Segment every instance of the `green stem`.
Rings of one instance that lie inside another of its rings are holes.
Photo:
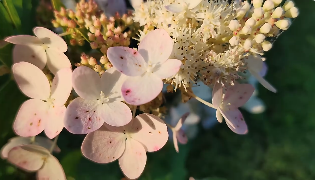
[[[51,152],[49,153],[52,153],[57,143],[57,142],[59,135],[55,137],[52,145],[51,146],[49,151]]]

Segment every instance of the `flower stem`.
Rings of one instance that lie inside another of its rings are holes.
[[[58,35],[61,37],[64,36],[72,34],[69,32],[65,32]]]
[[[59,135],[55,137],[52,145],[51,146],[49,151],[51,152],[49,153],[52,153],[57,143],[57,142]]]
[[[32,145],[35,141],[36,136],[32,136],[30,139]]]
[[[200,102],[212,108],[216,109],[213,104],[210,103],[202,99],[191,92],[189,91],[185,92]]]
[[[137,106],[133,106],[132,112],[132,114],[133,112],[132,117],[135,118],[136,110],[137,110]]]

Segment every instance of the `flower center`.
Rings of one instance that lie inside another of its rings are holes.
[[[48,103],[49,108],[54,108],[54,103],[55,99],[53,98],[48,98],[46,101],[47,105]]]
[[[109,102],[109,98],[105,96],[105,95],[101,90],[100,99],[98,99],[98,102],[101,104],[108,103]]]

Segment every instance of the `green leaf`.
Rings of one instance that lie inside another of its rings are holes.
[[[12,59],[12,54],[13,44],[9,44],[4,47],[0,49],[0,62],[10,68],[12,65],[13,64]]]
[[[74,150],[76,151],[69,152],[66,156],[61,159],[61,165],[62,165],[66,175],[69,176],[75,176],[77,173],[77,166],[81,159],[82,158],[82,154],[80,150]]]
[[[3,39],[5,37],[10,36],[13,31],[12,23],[10,17],[3,4],[0,1],[0,39]]]
[[[83,36],[85,40],[90,43],[88,35],[88,30],[85,28],[76,28],[76,31],[81,34],[82,38]]]
[[[61,7],[65,7],[61,1],[62,0],[51,0],[52,4],[54,9],[59,11]]]
[[[15,27],[18,31],[21,31],[21,21],[19,16],[13,3],[13,1],[17,1],[15,0],[2,0],[3,4],[7,11],[11,19],[11,21]]]

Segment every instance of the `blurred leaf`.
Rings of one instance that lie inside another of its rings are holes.
[[[62,0],[51,0],[52,4],[54,9],[59,11],[61,7],[65,7],[61,1]]]
[[[14,45],[13,44],[9,44],[4,47],[0,49],[0,61],[9,68],[11,67],[13,63],[12,60],[12,50]]]
[[[10,35],[11,35],[11,34],[13,30],[12,23],[10,17],[3,4],[0,1],[0,40],[1,40],[6,37]]]
[[[61,164],[62,165],[66,175],[69,176],[75,176],[77,173],[77,166],[79,163],[82,157],[81,151],[80,150],[77,150],[70,152],[60,160]]]
[[[14,25],[17,30],[20,31],[21,29],[21,21],[19,16],[17,12],[13,3],[13,1],[22,1],[20,0],[2,0],[3,4],[7,11],[11,19],[11,21]]]

